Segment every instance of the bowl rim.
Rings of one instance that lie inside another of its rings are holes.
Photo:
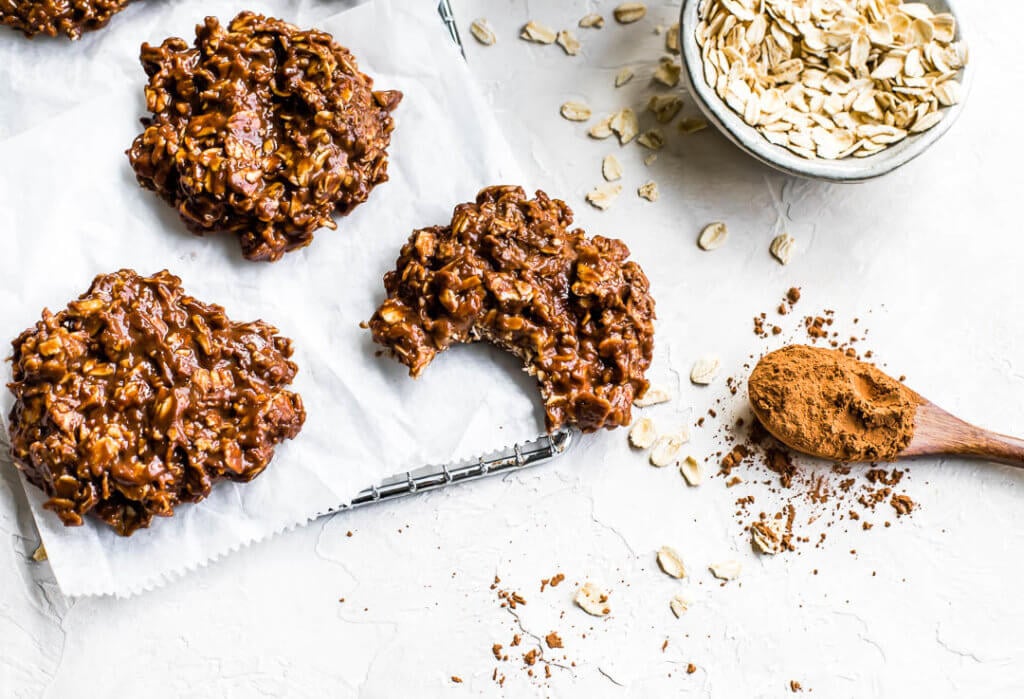
[[[957,104],[944,108],[945,115],[941,122],[927,131],[907,138],[900,144],[863,158],[846,158],[839,160],[807,159],[769,141],[756,129],[745,122],[740,115],[733,111],[704,80],[701,51],[696,39],[695,30],[698,23],[698,11],[704,0],[683,0],[680,11],[679,34],[683,73],[689,92],[707,119],[736,146],[759,161],[779,171],[801,177],[839,183],[861,182],[887,174],[915,159],[946,134],[959,117],[970,93],[974,78],[973,59],[960,70],[961,98]],[[957,20],[957,41],[963,41],[965,35],[963,23],[953,0],[939,0]],[[937,0],[925,0],[934,10]]]

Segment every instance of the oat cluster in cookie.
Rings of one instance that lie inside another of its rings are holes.
[[[325,32],[301,29],[279,20],[243,11],[226,27],[210,16],[197,28],[194,46],[179,38],[168,38],[160,46],[142,45],[141,60],[149,79],[145,92],[150,117],[143,120],[145,128],[127,151],[139,183],[167,200],[194,233],[229,232],[237,235],[248,259],[274,261],[289,251],[308,245],[319,227],[337,228],[332,215],[348,213],[367,199],[374,187],[387,180],[388,149],[394,126],[392,114],[402,96],[398,91],[375,91],[373,79],[361,72],[353,55]]]
[[[573,423],[585,431],[629,425],[633,399],[642,396],[649,386],[645,377],[653,352],[655,306],[646,277],[622,241],[597,236],[590,238],[580,229],[571,229],[572,213],[566,204],[539,191],[531,200],[519,186],[493,186],[480,191],[475,202],[456,206],[450,225],[415,230],[399,255],[396,269],[385,276],[386,298],[369,323],[375,341],[386,347],[417,377],[438,353],[454,344],[485,340],[518,356],[539,383],[550,432]]]
[[[147,278],[126,270],[97,277],[88,291],[57,314],[44,311],[41,320],[13,341],[13,381],[9,386],[16,401],[9,417],[12,458],[27,479],[50,497],[46,504],[68,526],[80,525],[90,512],[125,536],[150,524],[154,516],[171,516],[179,503],[203,500],[217,480],[250,481],[268,467],[278,443],[298,435],[306,416],[300,396],[286,389],[296,375],[291,341],[264,322],[233,323],[220,306],[205,304],[185,294],[178,278],[165,271]]]
[[[104,27],[110,20],[113,15],[121,11],[132,0],[0,0],[0,23],[21,31],[29,37],[41,34],[53,37],[60,35],[64,35],[71,39],[78,39],[83,32],[95,30]]]

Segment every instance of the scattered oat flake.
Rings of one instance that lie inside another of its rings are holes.
[[[630,108],[625,108],[612,115],[610,122],[610,129],[617,134],[621,145],[624,145],[635,139],[639,132],[639,121],[634,111]]]
[[[582,28],[592,28],[599,29],[603,27],[605,21],[602,15],[596,13],[592,13],[586,15],[580,19],[578,25]]]
[[[687,134],[693,134],[708,128],[708,123],[706,120],[699,118],[687,118],[680,121],[679,126],[680,131]]]
[[[642,398],[638,398],[633,401],[634,406],[643,408],[659,404],[665,403],[671,400],[670,394],[664,389],[656,387],[651,387],[646,392]]]
[[[644,158],[643,162],[645,166],[649,166],[654,163],[657,159],[658,155],[652,152]]]
[[[683,100],[674,95],[652,95],[649,99],[647,105],[648,111],[654,113],[656,119],[659,123],[666,124],[670,122],[681,110],[683,106]]]
[[[550,44],[554,43],[557,37],[556,33],[549,28],[536,22],[531,20],[523,28],[520,34],[521,38],[527,41],[543,44]]]
[[[589,106],[583,103],[574,101],[567,101],[561,105],[560,110],[561,115],[566,119],[572,121],[581,122],[589,120],[592,115],[592,112]]]
[[[35,550],[31,556],[34,561],[39,562],[46,561],[48,557],[46,550],[43,544],[40,544]]]
[[[687,456],[680,464],[680,470],[681,474],[690,486],[698,486],[702,481],[703,474],[699,463],[693,456]]]
[[[750,528],[751,532],[752,543],[755,549],[762,554],[773,555],[780,553],[782,550],[782,535],[779,524],[776,520],[766,520],[753,523]]]
[[[679,618],[687,612],[693,601],[690,595],[684,592],[681,592],[672,597],[670,601],[670,608],[675,617]]]
[[[596,123],[588,130],[588,134],[593,138],[598,139],[603,139],[611,136],[613,132],[610,125],[613,117],[609,116]]]
[[[724,222],[714,222],[704,227],[699,236],[697,242],[699,247],[706,251],[711,251],[719,248],[726,242],[728,235],[728,228]]]
[[[583,584],[577,592],[574,600],[577,605],[586,612],[594,616],[605,616],[610,613],[610,609],[607,603],[610,594],[593,583],[588,581]]]
[[[725,561],[713,564],[709,568],[713,575],[720,580],[728,581],[736,579],[740,574],[742,566],[738,561],[732,560]]]
[[[497,40],[496,35],[490,26],[487,20],[481,18],[473,21],[470,26],[471,33],[480,44],[487,46],[491,46],[495,44]]]
[[[687,440],[686,435],[677,434],[659,436],[654,443],[652,447],[649,459],[651,465],[658,467],[663,467],[667,466],[675,460],[683,445]]]
[[[658,200],[659,194],[658,188],[656,182],[652,181],[648,181],[639,187],[637,191],[639,196],[651,202],[654,202]]]
[[[691,368],[690,377],[691,382],[698,385],[708,385],[713,381],[720,368],[720,360],[716,357],[708,355],[697,360]]]
[[[605,156],[602,162],[602,175],[608,182],[620,179],[623,174],[623,169],[621,163],[615,155],[611,154]]]
[[[653,129],[643,133],[637,138],[637,142],[641,145],[651,150],[660,150],[664,145],[664,138],[661,132],[657,129]]]
[[[629,441],[631,445],[637,448],[644,449],[651,447],[655,442],[657,438],[657,432],[653,420],[645,417],[639,419],[631,428],[628,435]]]
[[[600,210],[604,210],[608,209],[621,192],[623,186],[619,184],[603,184],[596,187],[586,195],[586,200],[592,205]]]
[[[567,55],[574,56],[578,54],[581,47],[581,43],[571,31],[567,30],[558,31],[556,41],[563,49]]]
[[[628,68],[623,68],[616,74],[615,81],[615,87],[621,87],[630,81],[634,76],[634,72]]]
[[[674,54],[680,54],[679,35],[680,28],[679,23],[672,24],[667,31],[665,39],[665,50]]]
[[[619,23],[626,24],[635,22],[643,18],[646,14],[647,9],[645,4],[640,2],[628,2],[618,5],[613,12],[615,18]]]
[[[681,72],[681,66],[670,59],[663,59],[654,73],[654,80],[668,87],[675,87],[679,83]]]
[[[662,571],[671,577],[680,579],[686,576],[685,568],[680,556],[675,550],[667,546],[662,546],[657,553],[657,562]]]
[[[770,245],[770,252],[780,264],[786,265],[790,262],[795,251],[795,239],[787,233],[782,233],[774,238]]]

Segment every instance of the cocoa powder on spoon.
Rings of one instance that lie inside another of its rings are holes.
[[[748,384],[751,405],[758,419],[773,436],[796,450],[836,461],[893,461],[913,438],[915,414],[923,399],[901,383],[869,364],[858,361],[841,351],[793,344],[771,353],[761,359],[751,374]]]

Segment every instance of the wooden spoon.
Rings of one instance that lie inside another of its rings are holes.
[[[905,395],[917,404],[914,420],[914,431],[909,444],[896,454],[895,458],[950,455],[985,459],[1013,466],[1024,468],[1024,440],[979,428],[951,414],[904,386]],[[826,444],[817,448],[791,436],[782,424],[786,411],[777,405],[774,410],[767,410],[752,399],[751,404],[754,414],[768,432],[779,441],[795,451],[834,461],[849,461],[836,453],[827,451],[831,446]],[[787,405],[813,401],[822,401],[827,392],[819,391],[820,385],[816,381],[825,381],[826,372],[822,371],[823,364],[806,373],[786,376],[795,379],[786,386],[783,402]],[[794,353],[834,354],[833,360],[841,364],[853,362],[831,350],[796,346],[792,346],[771,354],[761,360],[751,377],[751,385],[755,382],[758,371],[768,358],[775,354]],[[870,374],[883,377],[898,385],[902,385],[870,365]],[[803,384],[804,393],[795,393],[795,386]],[[845,429],[838,419],[834,426],[839,429]],[[866,462],[880,459],[858,459]]]

